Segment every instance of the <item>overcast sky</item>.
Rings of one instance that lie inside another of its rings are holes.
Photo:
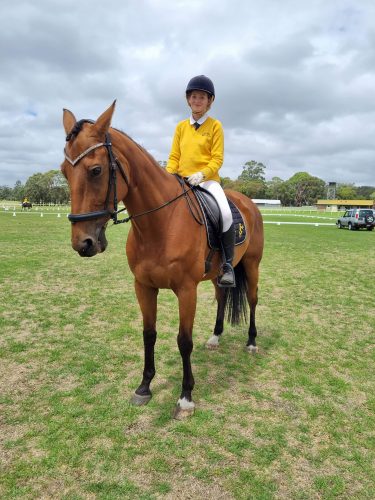
[[[209,114],[223,122],[225,134],[225,160],[220,174],[236,179],[246,161],[255,160],[266,164],[266,179],[277,176],[285,180],[298,171],[306,171],[327,181],[355,183],[359,185],[375,185],[375,0],[110,0],[103,1],[91,0],[19,0],[2,3],[0,10],[0,52],[1,56],[0,107],[0,185],[13,186],[18,179],[24,183],[31,174],[59,168],[65,140],[62,124],[62,108],[69,108],[77,118],[96,118],[117,98],[117,106],[113,124],[141,144],[159,161],[167,159],[176,123],[189,115],[184,95],[187,82],[193,76],[204,73],[214,81],[217,98]]]

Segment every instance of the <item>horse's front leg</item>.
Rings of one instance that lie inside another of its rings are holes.
[[[183,419],[193,414],[195,405],[192,399],[192,391],[194,387],[194,378],[192,372],[190,359],[193,348],[192,333],[197,301],[197,287],[195,283],[189,286],[185,286],[179,289],[175,292],[178,298],[180,322],[179,331],[177,341],[183,364],[183,371],[182,390],[174,414],[174,418],[179,419]]]
[[[143,317],[143,329],[144,351],[144,368],[142,381],[131,399],[131,403],[138,406],[146,404],[150,401],[152,394],[150,388],[150,384],[155,375],[154,350],[157,335],[156,328],[157,302],[158,289],[144,286],[135,280],[135,289],[137,297]]]

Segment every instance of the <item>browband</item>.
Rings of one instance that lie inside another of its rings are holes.
[[[68,156],[66,152],[66,148],[64,148],[64,155],[66,159],[73,167],[85,156],[90,152],[98,148],[106,145],[106,143],[99,143],[90,147],[73,160]]]

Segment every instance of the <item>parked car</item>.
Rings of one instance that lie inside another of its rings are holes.
[[[336,224],[339,229],[346,227],[350,230],[356,230],[361,228],[365,228],[370,231],[374,230],[375,224],[375,211],[371,209],[350,209],[345,212],[343,216],[338,219]]]

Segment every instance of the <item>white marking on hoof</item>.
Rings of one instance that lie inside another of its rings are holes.
[[[185,398],[181,398],[183,399],[179,399],[177,403],[177,406],[184,410],[193,408],[195,407],[195,403],[193,401],[189,401]]]
[[[259,352],[257,351],[259,351],[257,346],[249,345],[250,346],[246,346],[247,351],[252,354],[255,354]]]
[[[183,420],[193,415],[195,410],[195,405],[193,401],[189,401],[185,398],[183,398],[178,400],[177,405],[174,411],[173,418],[179,420]]]
[[[206,346],[208,349],[212,349],[213,350],[218,348],[219,346],[219,337],[216,335],[214,335],[207,341]]]

